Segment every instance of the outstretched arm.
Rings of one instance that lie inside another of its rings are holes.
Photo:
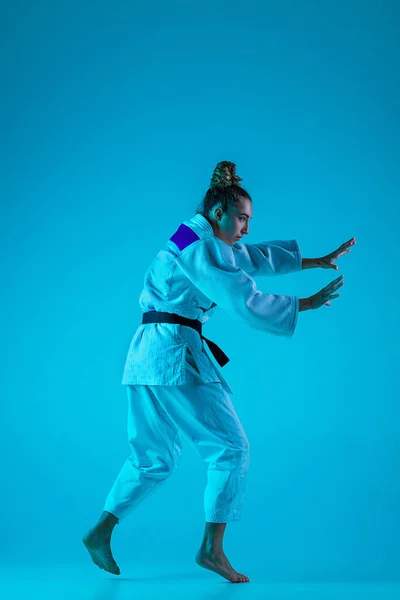
[[[296,327],[299,309],[299,297],[265,293],[257,289],[256,283],[243,269],[232,262],[228,262],[223,253],[225,249],[214,236],[195,242],[184,249],[175,259],[177,264],[190,281],[209,299],[233,317],[243,320],[250,326],[276,335],[292,337]]]
[[[252,244],[248,244],[239,242],[230,247],[232,254],[232,259],[234,263],[252,277],[276,275],[281,275],[294,272],[301,270],[301,254],[299,246],[296,240],[275,240]]]

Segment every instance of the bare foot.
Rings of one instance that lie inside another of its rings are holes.
[[[233,583],[249,582],[249,578],[233,569],[222,549],[220,552],[213,552],[200,549],[197,554],[195,560],[198,565],[202,567],[213,571],[225,578]]]
[[[91,529],[83,536],[82,541],[89,552],[94,563],[101,568],[116,575],[120,575],[120,570],[112,555],[110,543],[111,535],[107,535],[97,532],[95,527]]]

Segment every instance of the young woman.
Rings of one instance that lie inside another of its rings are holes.
[[[250,245],[240,241],[249,231],[249,223],[252,217],[252,201],[245,189],[240,186],[234,162],[222,161],[216,167],[202,205],[193,218],[183,222],[155,258],[146,272],[144,288],[139,298],[143,319],[130,344],[122,381],[128,391],[128,433],[131,453],[111,488],[98,523],[85,534],[83,541],[95,564],[110,573],[121,574],[112,554],[110,544],[113,527],[172,473],[181,451],[181,434],[190,440],[208,466],[208,478],[204,496],[205,526],[204,536],[196,557],[197,564],[213,571],[232,582],[249,582],[249,577],[239,573],[231,566],[221,546],[227,522],[240,520],[249,460],[249,443],[230,398],[232,391],[205,350],[205,342],[221,368],[229,359],[220,348],[202,335],[202,326],[218,306],[250,326],[276,335],[293,337],[300,311],[318,308],[340,295],[336,292],[343,284],[343,277],[338,278],[315,295],[305,299],[289,296],[261,293],[256,287],[253,276],[284,274],[315,266],[337,269],[332,260],[347,252],[354,239],[323,259],[302,259],[296,240],[264,242]]]

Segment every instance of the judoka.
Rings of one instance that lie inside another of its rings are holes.
[[[232,582],[249,582],[249,577],[234,570],[223,550],[222,543],[227,523],[241,518],[250,453],[248,439],[235,411],[231,398],[233,392],[210,357],[209,351],[221,368],[230,360],[215,343],[203,336],[202,327],[218,307],[252,327],[274,335],[293,337],[300,312],[330,304],[343,284],[343,277],[339,277],[312,297],[301,299],[295,296],[264,293],[257,289],[254,277],[288,274],[312,267],[337,268],[334,261],[356,243],[354,238],[330,254],[318,259],[303,259],[296,240],[279,240],[248,244],[240,240],[249,233],[249,224],[252,217],[252,201],[247,191],[240,186],[234,163],[223,161],[216,167],[202,206],[191,219],[183,221],[151,263],[146,272],[139,302],[143,316],[130,344],[121,383],[127,387],[128,403],[128,434],[130,453],[108,494],[98,523],[85,534],[83,541],[95,564],[110,573],[121,574],[112,555],[110,541],[114,526],[127,517],[141,501],[159,489],[176,467],[181,452],[182,436],[190,441],[207,465],[207,483],[204,495],[205,532],[195,559],[198,565],[211,570]]]

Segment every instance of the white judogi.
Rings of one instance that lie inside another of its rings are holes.
[[[276,335],[292,337],[298,318],[298,297],[261,293],[252,278],[257,276],[280,275],[301,270],[302,264],[299,246],[295,240],[262,242],[255,244],[235,243],[232,247],[215,236],[211,224],[200,214],[196,214],[191,220],[182,222],[184,226],[189,227],[198,238],[181,251],[174,241],[169,240],[164,248],[160,250],[150,265],[144,277],[144,288],[139,298],[139,303],[143,312],[154,310],[178,314],[191,319],[198,319],[204,324],[215,310],[217,305],[235,318],[243,320],[250,326]],[[174,324],[152,324],[139,324],[132,339],[126,360],[122,381],[122,385],[180,385],[185,383],[185,357],[187,347],[191,352],[204,382],[220,382],[228,393],[233,394],[220,372],[214,365],[205,349],[206,345],[196,331],[185,326]]]
[[[177,465],[181,450],[183,436],[193,444],[200,457],[208,464],[207,481],[204,497],[205,522],[224,522],[240,520],[245,488],[245,477],[249,464],[249,444],[242,426],[236,414],[228,393],[224,391],[220,383],[203,383],[192,355],[188,352],[186,360],[186,383],[179,386],[128,385],[128,437],[131,453],[125,462],[108,496],[103,509],[123,520],[146,496],[160,488],[159,484],[165,481]]]
[[[194,443],[199,454],[209,464],[204,503],[206,522],[225,522],[240,519],[240,509],[243,501],[245,478],[249,462],[249,444],[230,399],[232,391],[212,361],[198,332],[185,325],[166,323],[139,324],[131,342],[124,369],[122,384],[128,386],[128,432],[131,451],[107,498],[104,509],[123,519],[140,501],[172,472],[181,449],[180,432]],[[298,297],[263,293],[257,289],[253,276],[284,274],[301,270],[302,262],[299,246],[295,240],[262,242],[255,244],[236,243],[232,246],[218,239],[214,234],[211,224],[199,213],[191,219],[184,221],[149,266],[144,279],[144,288],[139,299],[142,312],[157,311],[173,313],[205,323],[218,305],[234,317],[245,321],[252,327],[277,335],[292,337],[297,323],[299,304]]]

